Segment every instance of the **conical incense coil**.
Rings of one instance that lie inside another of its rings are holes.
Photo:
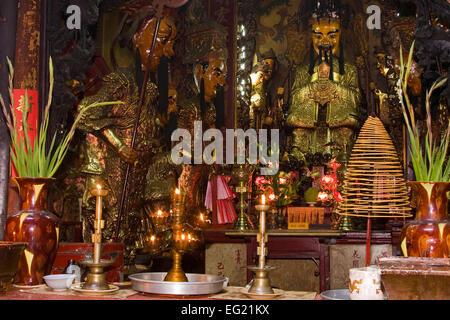
[[[391,139],[379,118],[370,116],[364,124],[354,145],[345,176],[342,194],[343,200],[338,205],[337,212],[341,215],[378,218],[405,217],[411,216],[409,198],[403,175],[403,170]]]

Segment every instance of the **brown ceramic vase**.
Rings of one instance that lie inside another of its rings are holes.
[[[450,189],[450,182],[409,182],[408,184],[412,187],[416,195],[417,203],[415,220],[408,223],[403,227],[401,238],[401,246],[403,254],[408,257],[445,258],[450,257],[450,223],[448,217],[447,193]]]
[[[21,210],[7,219],[5,229],[5,240],[16,242],[28,242],[28,246],[20,259],[19,265],[19,269],[16,275],[15,284],[31,286],[43,284],[43,277],[51,272],[52,265],[57,252],[59,227],[57,217],[47,210],[47,197],[48,185],[56,179],[50,178],[15,178],[19,191],[21,202]]]

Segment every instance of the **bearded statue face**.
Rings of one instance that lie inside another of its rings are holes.
[[[265,76],[264,72],[260,70],[261,71],[254,72],[251,74],[250,75],[252,86],[255,86],[261,83],[262,83],[265,78]]]
[[[200,64],[197,64],[195,72],[198,83],[200,85],[202,79],[204,80],[205,98],[206,101],[212,101],[212,99],[216,97],[217,91],[217,86],[224,86],[226,81],[227,66],[225,58],[215,57],[211,57],[208,61],[206,69]]]
[[[336,56],[339,52],[340,32],[340,23],[335,20],[329,20],[325,18],[312,24],[312,34],[313,46],[315,51],[318,56],[320,48],[323,52],[326,53],[332,52],[332,54]]]
[[[163,55],[167,57],[170,57],[174,55],[173,45],[176,34],[176,26],[173,18],[169,16],[165,16],[161,20],[154,48],[153,55],[150,62],[150,71],[154,73],[157,69]],[[156,16],[146,21],[137,33],[133,36],[133,43],[140,53],[142,65],[142,68],[145,72],[147,68],[147,63],[153,41],[154,34],[157,21]]]
[[[275,66],[275,62],[273,58],[267,58],[262,61],[262,62],[264,70],[264,80],[266,81],[270,80],[273,74]]]

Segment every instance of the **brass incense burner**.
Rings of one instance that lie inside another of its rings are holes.
[[[197,240],[191,233],[185,230],[184,215],[184,206],[183,206],[185,195],[182,195],[179,189],[176,189],[171,212],[172,216],[169,221],[169,214],[160,210],[153,214],[151,216],[152,221],[158,232],[150,236],[146,244],[146,250],[155,255],[167,249],[161,247],[163,244],[162,238],[163,234],[172,231],[172,240],[169,249],[172,253],[173,260],[172,267],[165,277],[163,281],[180,282],[187,282],[188,280],[185,273],[182,269],[182,254],[193,248]]]
[[[185,252],[194,249],[199,240],[185,228],[185,222],[184,205],[186,194],[182,194],[177,188],[174,199],[171,220],[169,220],[169,215],[161,211],[151,215],[152,221],[156,228],[165,231],[172,230],[172,240],[169,248],[172,254],[173,260],[172,266],[169,272],[153,272],[133,274],[129,276],[133,289],[137,291],[154,294],[175,295],[199,295],[216,293],[222,291],[224,283],[228,280],[224,277],[205,274],[198,274],[190,273],[186,274],[182,268],[182,257]],[[160,235],[155,234],[150,236],[146,244],[146,249],[151,253],[156,254],[166,249],[161,247],[162,240]],[[207,220],[203,214],[200,214],[200,223],[199,227],[205,227]]]
[[[257,253],[259,257],[258,264],[257,266],[248,266],[247,268],[253,272],[254,274],[253,282],[248,291],[250,293],[256,295],[260,294],[261,295],[274,294],[274,291],[271,286],[270,279],[268,276],[268,272],[276,268],[274,267],[265,265],[265,261],[267,253],[268,253],[267,249],[266,244],[268,240],[268,236],[266,232],[266,212],[269,210],[270,206],[265,204],[265,198],[263,194],[262,204],[255,206],[256,210],[260,212],[259,232],[257,235],[257,241],[259,242],[259,246],[257,249]]]

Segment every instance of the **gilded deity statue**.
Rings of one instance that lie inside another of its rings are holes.
[[[275,93],[270,91],[276,90],[270,85],[277,68],[277,59],[273,50],[271,50],[261,55],[260,60],[253,66],[251,75],[250,75],[252,86],[250,113],[250,124],[253,129],[272,128],[279,128],[282,117],[282,111],[279,107],[277,101],[272,97],[275,97]]]
[[[203,21],[202,23],[194,24],[188,29],[184,62],[187,66],[192,67],[193,77],[186,82],[191,94],[180,101],[178,119],[179,127],[189,130],[194,142],[194,121],[202,121],[202,130],[222,127],[224,110],[224,105],[223,97],[220,93],[225,85],[227,70],[227,57],[226,40],[227,32],[223,26],[213,21]],[[195,214],[195,210],[204,206],[204,198],[209,175],[212,167],[204,164],[194,164],[193,155],[191,164],[183,164],[183,169],[178,181],[180,189],[188,195],[186,206],[186,212]]]
[[[321,10],[316,12],[310,22],[311,26],[312,43],[310,53],[310,64],[306,63],[297,67],[291,93],[291,102],[286,123],[292,130],[292,134],[289,138],[288,152],[299,159],[304,160],[304,154],[309,153],[323,152],[329,145],[338,147],[327,151],[336,156],[341,152],[349,153],[354,140],[355,131],[359,128],[359,105],[361,97],[358,85],[358,75],[356,66],[344,59],[342,44],[340,40],[341,32],[341,23],[338,13],[332,10]]]
[[[118,68],[104,78],[100,91],[95,95],[84,98],[78,107],[80,111],[95,101],[121,101],[125,104],[90,109],[79,123],[79,128],[86,133],[85,153],[82,171],[86,177],[86,187],[83,199],[84,213],[84,240],[89,239],[93,226],[92,219],[96,201],[89,193],[98,184],[109,190],[108,196],[104,198],[104,213],[105,227],[103,233],[106,241],[112,240],[118,221],[118,214],[125,173],[128,163],[131,167],[123,214],[117,241],[125,243],[126,257],[130,256],[133,249],[139,246],[145,234],[145,216],[143,208],[145,201],[144,195],[146,174],[153,156],[159,151],[163,143],[161,137],[157,135],[157,127],[155,119],[158,109],[158,86],[151,81],[147,82],[145,100],[142,109],[136,134],[134,148],[130,148],[137,115],[140,96],[139,81],[147,67],[147,62],[157,20],[152,14],[144,17],[133,34],[131,41],[134,50],[138,50],[141,57],[141,65]],[[152,57],[149,66],[149,71],[155,74],[162,59],[173,55],[173,45],[176,34],[175,19],[167,14],[161,19]]]
[[[263,124],[265,119],[269,112],[269,107],[270,107],[265,84],[265,75],[262,63],[257,63],[252,69],[251,78],[252,88],[250,110],[250,127],[257,130],[263,128]]]

